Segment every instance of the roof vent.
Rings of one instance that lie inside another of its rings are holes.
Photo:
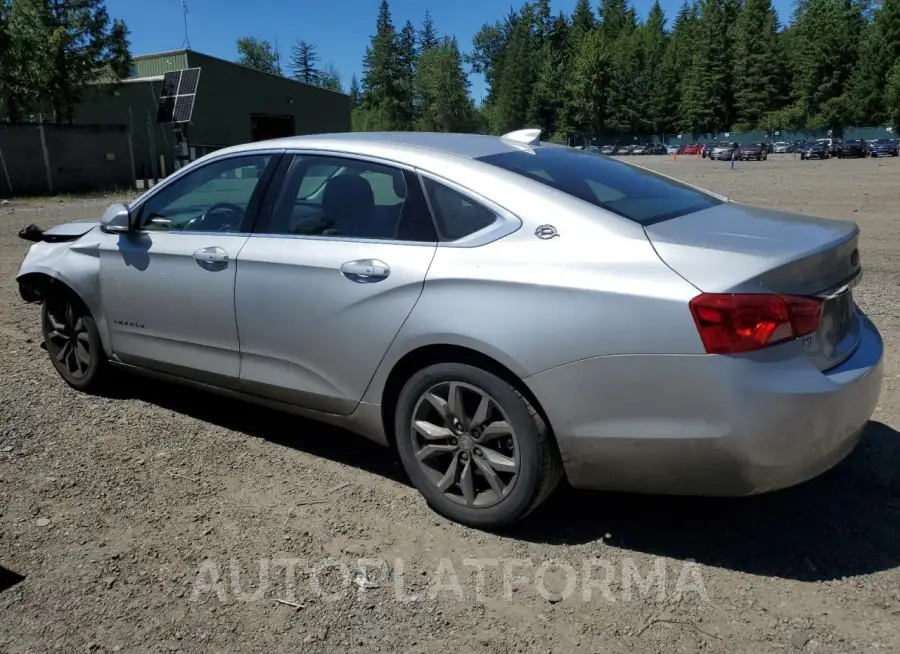
[[[514,131],[503,135],[501,138],[505,140],[509,140],[518,143],[528,145],[538,145],[540,142],[540,138],[542,130],[539,128],[531,128]]]

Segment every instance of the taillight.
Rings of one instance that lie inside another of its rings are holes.
[[[732,354],[753,351],[810,334],[819,328],[823,301],[813,298],[767,294],[708,294],[704,293],[692,299],[689,304],[702,341],[709,354]]]

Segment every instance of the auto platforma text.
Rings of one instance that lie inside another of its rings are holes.
[[[315,562],[292,557],[272,557],[248,563],[207,559],[202,562],[193,583],[191,599],[199,602],[214,596],[221,602],[279,601],[302,604],[303,600],[312,597],[329,601],[338,601],[356,597],[369,599],[372,592],[387,593],[399,602],[443,601],[450,600],[483,602],[489,599],[513,600],[514,595],[531,592],[551,602],[567,600],[613,602],[628,602],[634,600],[678,601],[685,599],[709,602],[701,566],[692,560],[677,561],[656,557],[642,563],[631,557],[622,557],[614,562],[603,558],[587,558],[579,564],[550,560],[491,558],[440,559],[432,569],[412,569],[403,558],[359,558],[352,562],[334,558]]]

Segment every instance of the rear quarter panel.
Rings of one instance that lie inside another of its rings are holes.
[[[477,248],[440,245],[427,276],[422,296],[386,355],[366,395],[365,402],[380,403],[384,383],[394,365],[406,354],[422,346],[448,344],[468,347],[493,358],[522,378],[585,358],[634,354],[695,354],[703,351],[687,302],[698,290],[670,270],[658,257],[640,226],[535,182],[519,184],[514,195],[493,194],[490,198],[520,218],[523,226],[515,233]],[[545,241],[535,236],[536,227],[548,224],[554,225],[560,235]]]

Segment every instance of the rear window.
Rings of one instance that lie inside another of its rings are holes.
[[[721,200],[685,185],[648,171],[612,159],[582,151],[565,148],[538,147],[527,151],[517,151],[480,157],[480,161],[517,173],[645,226],[719,205]]]

